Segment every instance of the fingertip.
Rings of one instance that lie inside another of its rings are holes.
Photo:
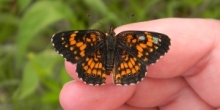
[[[84,109],[89,109],[87,108],[94,109],[104,109],[108,108],[110,109],[114,109],[120,106],[128,100],[132,95],[135,89],[135,86],[128,86],[124,87],[116,86],[112,84],[111,85],[99,86],[92,86],[86,85],[81,82],[77,81],[72,81],[70,82],[65,84],[62,89],[60,93],[60,103],[63,109],[67,110]]]

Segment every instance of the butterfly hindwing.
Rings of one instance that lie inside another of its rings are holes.
[[[87,56],[81,61],[78,64],[77,62],[77,67],[76,72],[78,73],[78,77],[82,79],[86,84],[95,85],[101,85],[105,84],[106,78],[106,67],[105,69],[106,61],[106,48],[104,45],[103,47],[94,52]]]
[[[145,77],[146,69],[146,65],[145,65],[138,61],[136,57],[129,54],[126,50],[122,50],[124,49],[118,47],[116,50],[115,62],[114,66],[113,79],[115,84],[118,85],[128,85],[135,84],[139,82]]]
[[[117,36],[118,45],[122,47],[124,49],[130,54],[137,57],[139,61],[146,65],[150,65],[150,64],[154,63],[169,50],[170,42],[170,41],[169,37],[163,34],[154,32],[140,31],[126,31],[119,33]]]
[[[54,35],[53,36],[51,40],[56,51],[60,54],[68,61],[72,63],[76,63],[80,60],[84,58],[88,55],[100,48],[104,45],[105,39],[106,38],[105,34],[100,31],[96,30],[77,30],[75,31],[66,31],[58,33]]]

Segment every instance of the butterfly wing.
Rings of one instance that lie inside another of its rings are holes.
[[[143,31],[126,31],[122,32],[117,35],[118,46],[124,49],[130,54],[133,56],[134,56],[142,63],[146,65],[150,65],[150,64],[154,63],[169,50],[170,42],[170,38],[166,35],[160,33]]]
[[[66,31],[55,34],[53,36],[51,40],[56,51],[68,61],[72,63],[76,63],[84,58],[88,55],[89,55],[93,52],[104,46],[105,38],[105,34],[100,31],[96,30],[79,30],[75,31]]]
[[[103,47],[94,52],[87,56],[83,60],[78,63],[77,64],[77,68],[76,70],[78,74],[78,77],[82,79],[86,84],[93,85],[101,85],[105,84],[106,78],[106,66],[105,68],[106,62],[106,46],[103,46]]]
[[[113,80],[116,85],[126,85],[135,84],[142,80],[145,76],[146,69],[146,65],[145,65],[138,61],[136,57],[130,54],[125,50],[121,48],[117,48],[116,51],[115,63],[113,64],[115,65],[113,75]]]
[[[77,72],[78,73],[78,77],[83,80],[86,84],[97,85],[101,85],[105,83],[106,76],[105,69],[105,64],[106,60],[105,58],[106,50],[106,46],[105,41],[106,37],[105,34],[100,31],[96,30],[79,30],[77,31],[67,31],[58,33],[54,35],[53,34],[52,41],[53,45],[56,51],[60,54],[68,61],[72,63],[77,63],[76,73]]]
[[[170,42],[170,41],[169,37],[163,34],[158,33],[154,32],[138,31],[125,31],[120,33],[116,36],[117,40],[115,64],[113,79],[115,84],[124,85],[136,84],[137,83],[145,77],[146,69],[146,65],[150,65],[150,64],[154,63],[169,50]]]

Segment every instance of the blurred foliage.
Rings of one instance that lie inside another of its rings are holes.
[[[63,85],[68,81],[72,80],[67,74],[65,70],[63,60],[53,49],[50,42],[51,36],[55,33],[61,31],[73,29],[75,30],[82,29],[100,29],[104,27],[87,17],[88,13],[103,24],[115,26],[119,25],[133,14],[136,16],[125,22],[129,23],[169,17],[211,18],[220,19],[220,0],[165,0],[147,0],[143,1],[127,0],[114,0],[110,1],[92,0],[0,0],[0,110],[57,110],[62,109],[59,104],[59,93]]]

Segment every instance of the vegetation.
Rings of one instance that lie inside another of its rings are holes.
[[[120,0],[105,1],[97,0],[0,0],[0,110],[57,110],[61,109],[59,102],[59,93],[63,85],[68,81],[72,80],[67,74],[64,67],[63,58],[58,55],[53,49],[50,40],[52,35],[60,31],[86,29],[100,29],[104,27],[87,17],[88,13],[103,24],[110,25],[115,27],[119,25],[133,14],[136,15],[125,23],[137,22],[168,17],[213,18],[220,19],[220,0],[147,0],[143,1],[127,0],[126,1]]]

